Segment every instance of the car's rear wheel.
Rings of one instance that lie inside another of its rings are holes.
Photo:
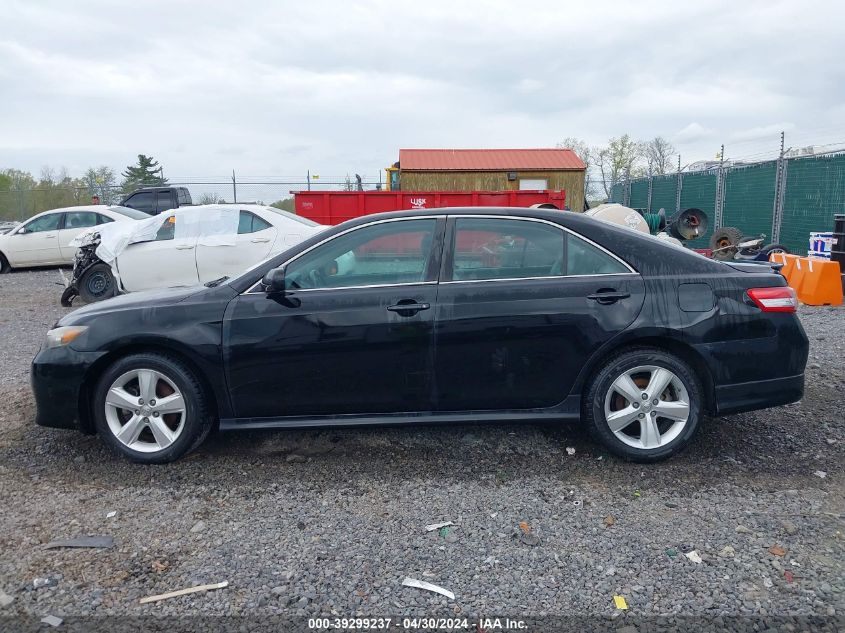
[[[116,284],[111,269],[108,264],[102,263],[98,263],[86,270],[82,275],[77,283],[77,288],[80,298],[87,303],[92,303],[116,296]]]
[[[95,425],[102,439],[118,452],[135,461],[146,463],[164,463],[173,461],[197,447],[207,436],[212,427],[206,396],[198,379],[186,365],[177,359],[157,354],[138,354],[122,358],[109,367],[100,378],[94,396]]]
[[[654,348],[637,348],[620,353],[609,360],[593,377],[585,394],[584,416],[592,435],[614,453],[632,461],[651,462],[667,458],[683,449],[695,434],[700,422],[703,408],[701,383],[694,371],[685,361],[670,353]]]

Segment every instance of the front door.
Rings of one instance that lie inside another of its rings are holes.
[[[196,262],[196,248],[198,236],[189,232],[187,236],[182,236],[177,230],[176,222],[180,220],[177,216],[172,215],[163,222],[154,240],[130,244],[117,256],[117,267],[123,287],[129,292],[159,288],[195,285],[199,283]]]
[[[29,221],[12,233],[8,242],[8,260],[14,266],[34,266],[56,264],[61,263],[62,259],[59,244],[59,236],[63,213],[47,213]]]
[[[438,300],[436,331],[436,402],[439,411],[512,410],[551,407],[564,401],[585,362],[597,348],[628,326],[638,314],[644,299],[642,278],[607,252],[554,224],[526,219],[461,217],[450,219]]]
[[[436,279],[445,221],[432,218],[410,218],[371,224],[338,235],[291,260],[285,268],[286,295],[270,295],[258,287],[234,299],[227,309],[223,328],[224,358],[235,417],[242,418],[412,412],[432,410],[433,327],[437,290]]]

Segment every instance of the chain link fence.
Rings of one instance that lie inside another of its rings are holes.
[[[804,254],[807,250],[810,231],[833,231],[834,214],[845,213],[845,151],[811,156],[784,158],[756,163],[634,179],[613,186],[610,201],[654,213],[663,208],[669,214],[688,208],[700,208],[710,216],[710,226],[705,236],[688,243],[692,248],[707,248],[713,229],[727,226],[737,227],[746,236],[765,234],[770,242],[783,244],[793,253]]]
[[[166,186],[183,186],[189,189],[193,204],[230,203],[256,203],[269,205],[291,197],[291,192],[301,190],[358,190],[358,183],[354,181],[312,179],[310,183],[306,179],[282,178],[276,179],[239,177],[202,180],[182,179],[170,179]],[[54,185],[49,187],[39,186],[20,189],[0,190],[0,220],[10,220],[21,221],[43,211],[58,208],[92,204],[92,195],[98,195],[102,204],[117,204],[129,193],[119,186],[109,187],[99,186],[93,189],[85,186],[75,187]],[[377,190],[383,186],[382,182],[363,180],[360,185],[363,190]]]

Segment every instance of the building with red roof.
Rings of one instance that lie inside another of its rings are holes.
[[[584,197],[585,163],[570,149],[560,148],[542,148],[538,149],[400,149],[399,162],[391,172],[391,189],[400,188],[407,191],[542,190],[566,191],[567,206],[575,211],[583,209]]]

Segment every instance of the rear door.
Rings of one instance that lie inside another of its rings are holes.
[[[570,392],[577,375],[591,355],[604,343],[628,326],[640,311],[644,299],[642,278],[614,255],[555,224],[539,220],[501,217],[451,217],[447,229],[447,245],[437,302],[435,367],[437,410],[445,411],[546,408],[561,403]]]
[[[91,211],[66,211],[65,216],[64,226],[59,232],[59,245],[62,259],[68,263],[72,263],[77,247],[70,245],[70,242],[84,230],[91,227],[108,222],[112,222],[113,220],[101,214]]]
[[[123,287],[129,291],[135,291],[158,288],[195,285],[199,283],[196,265],[196,246],[198,238],[196,236],[177,238],[175,232],[177,218],[171,215],[162,225],[153,241],[130,244],[117,258],[117,266]]]
[[[64,214],[60,212],[44,214],[26,223],[9,236],[6,255],[13,266],[32,266],[56,264],[62,263],[62,259],[59,244],[59,235]]]
[[[225,276],[233,276],[268,257],[277,237],[277,229],[267,221],[250,211],[239,210],[238,232],[233,244],[219,244],[209,245],[200,240],[196,248],[196,258],[199,280],[203,283]]]

